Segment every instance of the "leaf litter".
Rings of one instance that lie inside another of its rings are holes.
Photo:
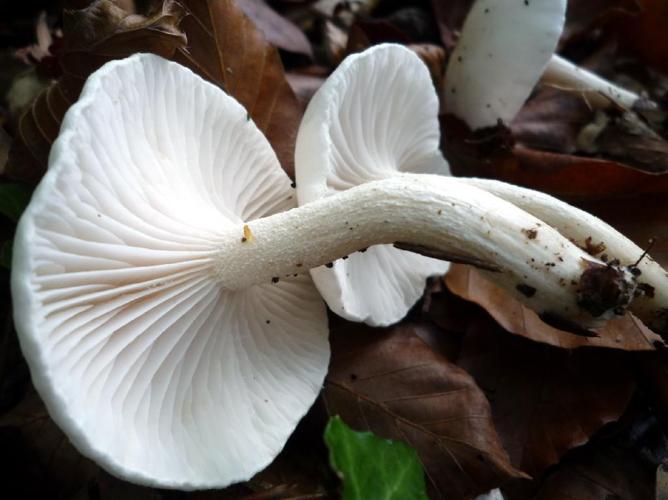
[[[403,442],[416,450],[431,498],[467,498],[500,487],[508,498],[654,498],[657,467],[668,457],[666,375],[668,360],[661,339],[630,315],[614,322],[590,338],[551,327],[469,269],[459,264],[444,282],[436,279],[424,299],[400,325],[379,330],[331,317],[332,363],[321,397],[272,466],[251,481],[217,492],[185,493],[178,498],[337,498],[342,489],[330,468],[322,436],[329,415],[339,415],[352,429]],[[294,141],[306,101],[346,54],[386,41],[404,43],[428,64],[437,87],[470,1],[364,2],[353,8],[345,2],[206,0],[124,1],[100,0],[93,2],[67,2],[69,10],[18,10],[1,23],[0,48],[11,60],[17,40],[23,41],[22,59],[12,59],[10,78],[17,79],[24,68],[45,76],[45,86],[22,115],[12,115],[5,96],[0,104],[3,129],[0,136],[1,242],[10,246],[16,218],[25,202],[23,183],[35,185],[45,170],[49,151],[65,111],[77,98],[87,76],[106,61],[150,51],[186,65],[239,100],[274,147],[284,169],[292,176]],[[562,89],[539,87],[512,124],[479,137],[443,117],[444,149],[456,174],[497,178],[542,190],[582,205],[644,245],[651,238],[658,239],[651,256],[667,264],[665,196],[668,191],[665,116],[639,110],[594,112],[581,97]],[[4,315],[0,360],[0,439],[5,477],[2,488],[10,497],[56,493],[60,498],[173,498],[165,491],[135,486],[113,478],[79,455],[53,423],[28,382],[8,313]],[[668,11],[660,0],[599,2],[571,1],[561,51],[664,104],[667,100],[668,43],[663,32]],[[9,270],[0,269],[4,310],[9,310]],[[46,47],[45,26],[55,35]],[[333,58],[331,33],[338,37]],[[34,26],[39,18],[41,32],[36,38]]]

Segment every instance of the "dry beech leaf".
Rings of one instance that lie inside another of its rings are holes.
[[[585,346],[605,347],[633,351],[654,350],[656,345],[663,345],[662,338],[643,325],[641,321],[629,314],[621,318],[610,321],[607,326],[597,331],[599,337],[585,337],[554,328],[541,320],[535,312],[526,307],[492,283],[484,278],[470,266],[454,264],[445,279],[450,291],[462,298],[473,302],[481,306],[506,330],[534,341],[569,349]]]
[[[535,500],[606,500],[610,499],[637,500],[654,500],[653,477],[646,472],[639,463],[638,458],[629,450],[616,449],[604,452],[595,449],[581,454],[578,461],[561,466],[554,474],[550,475],[537,495]]]
[[[547,467],[558,462],[569,449],[582,445],[605,424],[617,420],[627,407],[635,387],[631,353],[599,349],[562,350],[508,334],[488,318],[478,320],[471,324],[464,340],[457,364],[471,374],[490,400],[494,417],[494,424],[513,465],[534,477],[539,477]]]
[[[537,500],[561,500],[565,499],[582,500],[620,499],[629,500],[667,500],[661,495],[659,480],[664,466],[657,466],[665,456],[665,435],[660,424],[656,421],[649,408],[640,410],[634,410],[635,415],[626,414],[621,420],[628,420],[626,416],[631,416],[634,421],[616,424],[609,429],[605,429],[584,446],[569,452],[555,468],[547,473],[535,498]]]
[[[185,46],[185,37],[176,29],[180,16],[176,2],[165,0],[162,8],[148,16],[130,15],[110,0],[98,0],[85,9],[64,12],[64,44],[60,57],[62,76],[39,95],[20,119],[16,138],[4,174],[33,184],[39,180],[46,168],[51,144],[57,137],[62,119],[69,106],[76,101],[88,75],[110,60],[122,58],[136,52],[152,52],[167,58],[171,57],[177,46]]]
[[[524,477],[521,473],[509,465],[506,453],[500,445],[492,423],[489,405],[483,394],[469,375],[433,350],[423,337],[443,335],[436,329],[426,325],[406,324],[388,329],[376,329],[344,322],[343,327],[331,329],[332,360],[322,397],[329,415],[339,415],[355,430],[369,430],[382,437],[402,441],[416,449],[424,467],[433,498],[469,498],[499,485],[512,478]]]
[[[633,111],[622,113],[617,110],[593,110],[579,93],[561,89],[544,88],[528,101],[510,125],[515,140],[524,147],[570,154],[578,152],[621,163],[648,173],[665,173],[668,169],[668,142],[659,134],[660,130],[655,130]],[[662,128],[662,122],[657,129]]]
[[[592,121],[595,113],[579,95],[551,88],[542,88],[526,103],[509,125],[516,141],[526,147],[569,153],[576,152],[578,137],[583,126]]]
[[[60,498],[73,498],[76,493],[84,493],[90,480],[98,474],[98,467],[91,461],[81,456],[51,419],[36,392],[32,388],[20,404],[0,418],[0,443],[4,459],[0,464],[3,470],[3,494],[8,494],[7,498],[47,498],[57,491]]]
[[[295,24],[275,11],[262,0],[237,0],[238,5],[263,33],[269,43],[278,48],[291,52],[304,55],[310,58],[313,56],[311,45],[303,31]]]
[[[449,50],[453,49],[458,38],[458,33],[474,1],[475,0],[452,0],[445,2],[441,0],[431,0],[430,2],[443,44]]]
[[[188,48],[179,48],[173,59],[218,85],[235,98],[248,110],[249,115],[271,143],[281,164],[290,176],[294,178],[294,148],[297,130],[304,110],[287,81],[278,51],[268,43],[253,23],[232,0],[181,0],[186,14],[179,26],[185,32],[188,39]]]
[[[38,97],[20,121],[18,138],[11,152],[6,174],[12,177],[36,183],[45,169],[51,144],[58,134],[60,123],[67,109],[77,99],[86,77],[109,60],[122,58],[137,52],[152,52],[183,64],[219,86],[242,103],[273,146],[281,163],[289,174],[293,174],[293,152],[297,129],[303,109],[287,82],[277,50],[266,42],[262,34],[232,0],[164,0],[161,8],[149,16],[129,15],[110,0],[99,0],[87,8],[67,13],[64,28],[64,46],[61,57],[63,76]]]
[[[654,67],[660,71],[668,74],[668,40],[665,32],[668,21],[668,4],[663,0],[634,0],[640,8],[639,15],[631,22],[620,22],[620,39],[623,43],[625,49],[631,51],[646,64]]]
[[[442,137],[442,147],[455,175],[492,178],[542,191],[563,198],[574,200],[593,200],[621,198],[639,194],[668,194],[668,174],[647,173],[613,161],[531,149],[515,143],[512,132],[503,126],[471,132],[462,121],[451,115],[442,115],[441,119]]]

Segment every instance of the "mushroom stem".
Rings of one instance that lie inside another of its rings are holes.
[[[583,68],[578,66],[555,54],[550,60],[541,78],[542,83],[566,90],[581,93],[589,104],[595,108],[607,108],[614,104],[625,109],[632,109],[641,98],[638,94],[625,89]]]
[[[602,220],[586,212],[546,194],[495,180],[467,178],[461,180],[468,184],[485,190],[494,195],[507,201],[546,222],[583,249],[608,261],[617,260],[637,274],[638,287],[637,296],[629,308],[632,312],[652,328],[663,335],[668,334],[668,275],[664,269],[649,256],[640,257],[644,255],[644,250]]]
[[[216,276],[223,287],[236,288],[272,282],[328,263],[371,245],[396,242],[426,249],[427,253],[483,264],[485,268],[496,268],[498,272],[488,272],[489,277],[536,311],[576,323],[585,327],[598,327],[614,314],[621,314],[632,300],[636,278],[625,269],[609,265],[587,254],[555,230],[523,210],[485,191],[456,178],[424,174],[399,174],[390,178],[366,183],[291,210],[249,222],[248,229],[237,227],[226,234],[214,259]]]

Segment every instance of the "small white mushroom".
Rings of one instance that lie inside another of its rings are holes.
[[[472,262],[489,267],[498,266],[502,271],[488,276],[540,313],[568,318],[593,327],[614,313],[609,303],[588,309],[579,294],[590,295],[589,286],[582,286],[581,274],[593,259],[546,224],[500,199],[467,189],[465,181],[427,173],[447,174],[447,166],[439,150],[438,101],[427,68],[412,52],[398,45],[379,45],[346,59],[311,99],[299,131],[296,152],[296,171],[300,210],[312,212],[311,218],[326,206],[333,220],[318,219],[319,229],[314,225],[308,234],[319,241],[313,249],[314,255],[330,246],[334,255],[337,240],[345,254],[374,243],[396,242],[425,254]],[[315,282],[332,311],[347,318],[374,324],[389,324],[403,317],[422,292],[426,275],[440,271],[428,259],[423,265],[416,255],[412,261],[395,263],[405,254],[387,246],[376,252],[371,248],[365,253],[352,254],[349,258],[311,271]],[[620,294],[614,300],[623,311],[634,290],[628,272],[614,269],[619,278]],[[279,213],[278,218],[291,216]]]
[[[444,111],[460,118],[473,130],[496,126],[499,121],[510,124],[540,79],[546,84],[582,94],[592,106],[607,107],[612,103],[629,110],[641,97],[569,62],[554,53],[563,29],[567,0],[476,0],[465,21],[456,47],[451,56],[446,70],[443,100]]]

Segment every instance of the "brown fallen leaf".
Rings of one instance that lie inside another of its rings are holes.
[[[592,121],[595,113],[580,96],[552,88],[542,88],[526,103],[513,120],[509,126],[517,142],[525,147],[571,154],[577,150],[578,137],[583,126]]]
[[[12,143],[12,139],[6,131],[0,125],[0,175],[4,175],[4,173],[8,159]]]
[[[479,319],[472,323],[465,337],[457,363],[471,375],[489,398],[497,431],[513,465],[534,477],[539,477],[547,467],[558,462],[568,450],[586,443],[593,434],[605,424],[616,420],[624,411],[635,388],[631,353],[598,349],[563,350],[507,334],[490,319]]]
[[[129,14],[110,0],[99,0],[85,9],[67,12],[64,25],[64,46],[60,56],[63,76],[38,97],[20,121],[19,134],[11,151],[6,173],[12,177],[34,183],[38,181],[46,167],[50,146],[58,133],[61,121],[67,109],[77,99],[86,77],[109,60],[122,58],[137,52],[152,52],[186,65],[205,78],[218,85],[244,105],[252,118],[271,143],[282,165],[289,174],[293,176],[293,155],[296,133],[303,109],[287,82],[277,50],[266,42],[262,34],[232,0],[183,1],[163,0],[156,10],[147,15]]]
[[[555,196],[573,201],[580,201],[626,198],[640,194],[668,194],[668,174],[652,174],[639,171],[614,161],[541,151],[515,146],[510,153],[489,158],[466,160],[456,156],[448,156],[455,175],[492,178],[542,191]]]
[[[439,0],[431,0],[430,2],[439,31],[442,42],[449,52],[454,48],[458,37],[458,33],[471,6],[475,0],[453,0],[446,2]]]
[[[268,42],[276,47],[287,51],[306,56],[310,58],[313,56],[311,45],[304,33],[301,29],[288,19],[278,13],[273,9],[263,0],[236,0],[242,11],[248,16],[263,33]]]
[[[315,74],[308,74],[293,72],[287,72],[286,77],[294,93],[303,104],[307,104],[315,93],[325,81],[326,76]]]
[[[110,0],[99,0],[84,9],[65,11],[63,18],[64,28],[64,45],[60,54],[60,63],[63,74],[61,78],[41,93],[20,119],[17,134],[5,171],[7,176],[35,184],[41,177],[46,168],[50,146],[57,136],[62,119],[69,106],[76,101],[88,75],[110,60],[122,58],[137,52],[152,52],[170,58],[177,46],[185,45],[185,38],[177,28],[180,15],[176,2],[167,0],[160,8],[148,15],[130,15]]]
[[[665,456],[666,437],[657,421],[646,407],[641,415],[633,415],[633,421],[615,424],[599,433],[587,444],[568,453],[556,467],[548,472],[535,496],[536,500],[600,500],[604,499],[645,500],[655,500],[655,473],[657,466]],[[661,500],[659,486],[656,483],[656,500]],[[663,467],[659,466],[659,473]]]
[[[37,393],[32,388],[20,404],[0,418],[0,449],[2,449],[3,492],[9,498],[48,498],[56,491],[61,498],[71,498],[86,492],[88,483],[98,472],[96,464],[80,455],[65,436],[50,418]]]
[[[233,0],[180,0],[186,14],[179,26],[185,33],[188,39],[188,47],[179,47],[173,59],[218,85],[242,104],[248,111],[250,116],[272,145],[282,166],[294,178],[294,149],[297,130],[304,110],[287,81],[278,51],[266,41],[264,37]]]
[[[655,350],[655,346],[663,345],[662,338],[643,325],[641,321],[629,314],[621,318],[612,320],[604,328],[597,330],[598,336],[582,336],[555,328],[542,321],[536,313],[484,278],[473,267],[455,264],[444,279],[451,292],[464,299],[474,302],[482,307],[506,330],[534,341],[562,348],[571,349],[585,346],[604,347],[633,351]]]
[[[329,415],[339,414],[350,425],[358,430],[369,430],[385,438],[403,441],[416,449],[424,466],[434,498],[469,498],[524,475],[509,465],[506,453],[500,445],[491,420],[489,404],[470,376],[433,350],[423,337],[440,336],[439,331],[425,324],[405,324],[388,329],[374,329],[361,325],[340,322],[331,329],[332,361],[322,397]]]
[[[596,158],[615,161],[648,173],[665,173],[668,169],[668,142],[662,137],[665,111],[657,109],[651,112],[659,117],[654,125],[641,118],[636,112],[630,110],[622,112],[614,108],[593,110],[581,93],[546,87],[539,90],[524,106],[510,125],[515,141],[522,147],[559,153],[583,155],[587,158]]]
[[[619,24],[620,36],[624,49],[636,55],[648,65],[652,66],[664,73],[668,73],[668,41],[665,35],[665,31],[668,20],[668,4],[663,0],[635,0],[641,10],[633,22],[625,22]]]

